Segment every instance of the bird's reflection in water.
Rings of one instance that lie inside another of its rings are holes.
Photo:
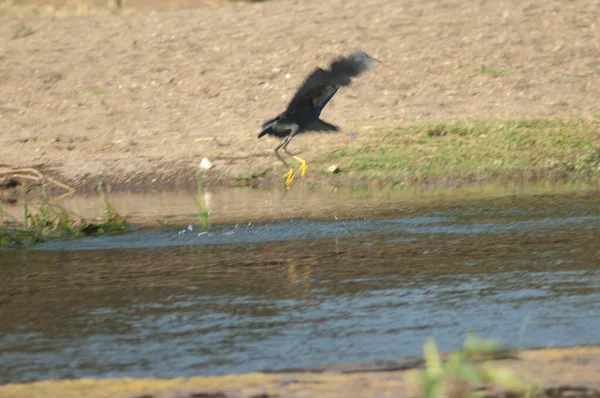
[[[297,290],[298,286],[301,286],[305,293],[310,295],[312,286],[311,279],[312,269],[312,265],[310,264],[297,265],[297,263],[289,263],[287,271],[287,276],[288,286],[291,289]]]

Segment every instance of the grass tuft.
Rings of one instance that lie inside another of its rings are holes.
[[[32,29],[28,27],[22,22],[20,22],[15,28],[11,37],[11,40],[15,40],[17,39],[26,37],[31,35],[35,33],[36,32]]]
[[[504,68],[498,65],[494,65],[490,66],[484,64],[480,64],[475,67],[475,71],[481,74],[486,75],[490,75],[496,77],[508,74],[508,71]]]
[[[470,397],[477,396],[472,392],[477,388],[491,384],[502,388],[511,393],[518,393],[524,391],[519,379],[507,369],[494,366],[484,361],[510,356],[510,351],[503,349],[496,341],[478,339],[472,335],[468,335],[461,350],[450,353],[444,362],[438,352],[435,341],[431,339],[426,340],[424,347],[425,369],[416,373],[416,380],[421,384],[424,398],[435,398],[443,396],[458,397]]]
[[[39,203],[31,203],[27,197],[27,187],[23,186],[23,221],[7,220],[4,213],[0,209],[0,248],[11,248],[31,245],[49,240],[65,239],[86,236],[116,234],[128,232],[131,228],[130,224],[114,210],[108,201],[102,183],[98,188],[98,192],[104,203],[104,218],[93,222],[86,221],[81,217],[69,212],[62,207],[49,201],[46,191],[46,187],[42,183],[42,197]]]
[[[122,218],[110,204],[107,198],[103,184],[101,182],[98,186],[98,192],[104,204],[104,219],[98,223],[86,223],[81,230],[82,234],[87,236],[92,235],[102,235],[126,233],[131,229],[131,225],[123,217]]]
[[[73,93],[74,96],[80,96],[89,94],[92,95],[100,95],[107,94],[108,90],[105,89],[100,87],[94,87],[96,88],[81,90],[74,90]]]
[[[202,173],[198,172],[197,177],[197,195],[196,202],[198,209],[198,215],[200,219],[201,225],[201,230],[206,231],[211,226],[208,219],[209,213],[204,199],[205,195],[203,183],[201,174]]]

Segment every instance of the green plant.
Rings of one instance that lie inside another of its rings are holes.
[[[41,201],[37,204],[30,202],[27,193],[27,187],[23,186],[22,200],[23,204],[23,222],[5,220],[4,212],[0,211],[0,248],[25,246],[53,239],[63,239],[94,235],[118,234],[128,232],[131,228],[130,224],[114,210],[108,201],[102,183],[98,188],[98,192],[104,202],[104,216],[102,222],[88,222],[81,217],[68,211],[61,206],[51,202],[48,197],[45,184],[42,183]]]
[[[11,40],[15,40],[17,39],[26,37],[31,35],[35,33],[36,32],[32,29],[28,27],[22,22],[20,22],[15,28],[15,29],[11,38]]]
[[[472,335],[468,335],[461,349],[450,354],[445,362],[441,358],[434,340],[427,339],[424,346],[425,369],[417,373],[417,379],[421,384],[424,398],[438,398],[445,392],[448,396],[457,397],[471,397],[478,396],[472,391],[477,387],[488,384],[495,384],[511,392],[518,392],[522,390],[521,382],[507,369],[495,366],[485,362],[479,364],[475,362],[504,356],[508,353],[496,342],[489,340],[481,340]]]
[[[102,183],[99,183],[98,188],[98,192],[103,201],[104,211],[103,210],[104,216],[103,222],[99,223],[87,223],[81,230],[85,235],[102,234],[115,234],[128,232],[131,228],[130,224],[123,217],[122,218],[110,204],[108,200]]]
[[[108,93],[108,90],[100,87],[94,87],[96,88],[80,90],[75,90],[73,91],[73,95],[78,96],[89,94],[94,95],[100,95]]]
[[[506,69],[498,65],[494,65],[490,66],[483,64],[478,65],[474,68],[478,72],[482,74],[491,75],[495,77],[502,75],[504,75],[508,73]]]
[[[600,68],[593,63],[589,62],[591,63],[587,63],[587,66],[596,74],[600,75]]]
[[[232,176],[232,179],[236,181],[249,181],[264,177],[269,171],[271,169],[267,168],[263,168],[261,169],[257,169],[248,171],[248,172],[243,174],[239,174]]]
[[[207,230],[210,226],[208,218],[209,213],[206,205],[204,197],[205,195],[203,185],[202,177],[199,171],[197,177],[197,194],[196,203],[198,208],[200,221],[201,221],[201,227],[203,231]]]

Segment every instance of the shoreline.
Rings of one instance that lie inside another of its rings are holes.
[[[247,223],[276,222],[297,219],[324,221],[335,219],[373,219],[426,216],[432,212],[481,209],[488,210],[520,207],[524,210],[535,213],[541,209],[570,206],[577,202],[582,210],[597,205],[597,193],[600,188],[600,181],[544,184],[521,183],[469,184],[454,186],[422,185],[385,187],[366,185],[355,187],[314,186],[298,185],[290,190],[280,187],[261,188],[220,186],[214,187],[206,185],[200,192],[197,186],[175,187],[168,189],[107,189],[106,196],[112,208],[137,228],[149,229],[186,226],[200,223],[198,200],[202,201],[209,214],[208,219],[211,225]],[[87,192],[80,192],[58,199],[50,198],[50,202],[87,220],[102,219],[104,212],[104,205],[97,191],[91,189]],[[15,203],[1,203],[4,215],[13,220],[21,220],[23,212],[23,204],[16,190]],[[29,194],[30,203],[34,205],[40,201]]]
[[[142,397],[277,397],[281,398],[297,396],[316,397],[340,397],[368,395],[373,396],[385,396],[389,394],[405,397],[417,397],[421,395],[421,388],[413,379],[415,370],[422,367],[423,361],[417,358],[387,361],[383,364],[356,364],[324,367],[321,372],[302,371],[271,373],[250,373],[234,375],[141,379],[132,377],[101,379],[51,380],[0,385],[0,396],[7,398],[60,396],[64,398],[85,396],[90,398],[103,397],[121,398]],[[500,368],[508,369],[524,383],[527,389],[524,395],[539,397],[600,397],[600,346],[589,345],[564,348],[547,348],[523,350],[508,358],[484,361]],[[506,397],[506,391],[499,387],[488,387],[478,391],[489,397]]]
[[[308,172],[305,178],[298,176],[294,179],[291,189],[322,188],[374,189],[393,188],[459,188],[466,185],[492,186],[499,185],[523,185],[534,186],[584,184],[600,186],[600,171],[592,170],[575,170],[568,168],[533,168],[524,170],[504,169],[485,171],[468,170],[435,174],[417,171],[411,174],[390,173],[382,175],[371,175],[354,171],[330,173],[319,171]],[[160,165],[160,171],[120,175],[118,172],[104,175],[75,177],[57,171],[58,167],[47,164],[38,164],[27,168],[33,169],[61,183],[73,188],[76,194],[90,194],[95,192],[101,182],[108,191],[127,192],[181,190],[197,190],[199,177],[205,188],[216,189],[237,188],[244,187],[258,189],[284,189],[283,173],[270,170],[247,177],[234,176],[226,169],[201,170],[190,167],[183,168],[171,165]],[[11,170],[23,169],[4,165],[0,170],[0,193],[8,194],[16,190],[15,181],[20,185],[27,183],[29,189],[36,190],[36,182],[12,176]],[[47,188],[56,194],[66,193],[47,182]]]
[[[296,176],[291,189],[298,187],[363,188],[426,187],[459,187],[466,185],[528,184],[551,185],[586,182],[592,184],[600,182],[600,141],[597,136],[600,120],[600,115],[586,120],[556,118],[511,120],[497,119],[474,120],[464,119],[396,125],[375,129],[368,129],[348,139],[347,133],[321,134],[308,132],[297,140],[302,147],[311,139],[322,145],[312,150],[296,152],[308,160],[308,174],[304,177]],[[129,149],[90,154],[83,152],[74,155],[90,158],[90,164],[69,161],[51,147],[44,149],[49,153],[32,163],[0,163],[0,193],[4,196],[17,183],[34,184],[43,175],[58,182],[47,186],[66,184],[79,194],[94,192],[100,182],[110,191],[135,191],[185,189],[196,189],[200,181],[205,188],[244,187],[270,189],[284,186],[284,175],[287,171],[271,151],[265,151],[266,146],[280,141],[272,138],[256,140],[247,137],[243,142],[227,144],[234,147],[222,152],[218,143],[208,147],[200,157],[185,153],[185,145],[171,149],[180,155],[174,160],[169,160],[173,153],[165,153],[152,159],[131,153]],[[19,151],[14,142],[2,149],[13,155]],[[206,157],[212,164],[209,170],[200,166]],[[17,171],[27,169],[35,178],[28,177]],[[17,170],[13,179],[11,170]]]

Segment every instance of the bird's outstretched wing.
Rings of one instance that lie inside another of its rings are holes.
[[[356,77],[366,72],[372,68],[375,59],[360,51],[355,53],[354,53],[347,57],[342,57],[333,61],[330,66],[330,73],[332,84],[335,84],[339,86],[344,86],[348,85],[352,82],[352,78]]]
[[[341,86],[345,86],[350,84],[353,78],[369,70],[372,65],[372,59],[363,52],[356,52],[347,57],[342,57],[335,60],[330,64],[329,70],[318,68],[309,75],[291,100],[285,112],[287,115],[295,110],[308,107],[315,108],[323,108]]]
[[[307,107],[316,108],[323,102],[322,99],[328,97],[323,94],[330,94],[329,98],[331,98],[337,89],[336,87],[330,84],[331,78],[329,72],[321,68],[317,68],[307,77],[290,102],[286,110],[286,113],[290,113],[299,108],[303,108]]]

